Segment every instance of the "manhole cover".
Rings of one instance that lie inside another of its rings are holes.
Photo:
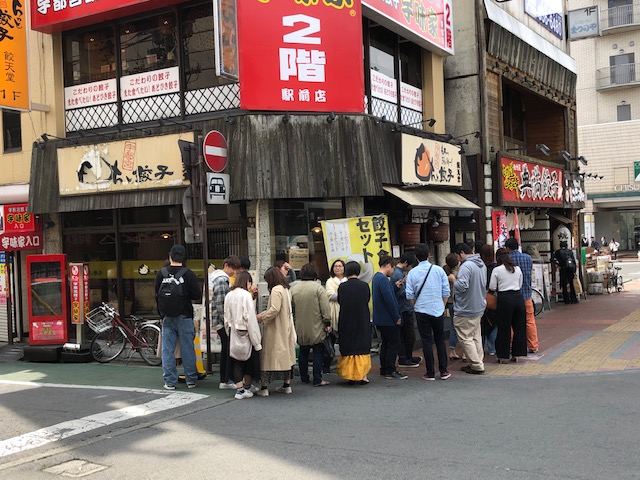
[[[93,463],[83,460],[76,459],[54,466],[44,469],[45,472],[72,478],[77,478],[87,476],[106,469],[109,467]]]

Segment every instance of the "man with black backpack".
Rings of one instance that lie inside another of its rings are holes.
[[[192,301],[201,301],[202,293],[198,280],[193,271],[183,265],[186,260],[186,251],[183,245],[173,245],[169,254],[169,266],[161,268],[156,277],[155,288],[158,310],[162,318],[162,361],[164,384],[164,389],[175,390],[178,379],[177,368],[174,353],[178,340],[180,343],[182,363],[188,388],[195,388],[198,376],[194,346],[195,330],[193,318],[194,314]]]
[[[573,281],[574,276],[576,272],[577,264],[573,252],[568,249],[568,242],[564,241],[560,241],[560,247],[554,254],[554,263],[560,268],[560,282],[563,294],[563,299],[565,304],[576,304],[578,302]],[[568,293],[567,284],[570,286],[570,297]]]

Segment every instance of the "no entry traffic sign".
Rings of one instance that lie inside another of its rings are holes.
[[[210,131],[205,137],[203,145],[203,153],[206,163],[213,172],[221,172],[226,168],[228,160],[227,151],[227,143],[225,138],[219,131]]]

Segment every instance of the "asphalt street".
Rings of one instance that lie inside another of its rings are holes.
[[[488,357],[484,377],[460,373],[461,361],[449,366],[453,376],[445,381],[426,382],[420,378],[424,368],[409,370],[408,380],[387,380],[378,376],[374,365],[369,386],[348,386],[334,374],[326,377],[332,384],[318,389],[294,380],[292,396],[272,392],[270,397],[233,400],[233,391],[219,391],[217,373],[200,382],[194,391],[181,386],[174,392],[162,389],[161,369],[145,365],[138,357],[106,364],[44,364],[10,361],[0,364],[0,479],[21,480],[63,478],[118,479],[301,479],[555,479],[640,479],[638,394],[640,387],[640,261],[622,261],[625,292],[590,297],[578,305],[557,304],[537,318],[542,352],[521,363],[499,366]]]
[[[47,469],[71,461],[82,461],[86,472],[94,464],[107,468],[87,476],[93,479],[253,478],[258,479],[294,478],[323,479],[333,478],[534,479],[563,478],[572,479],[639,478],[640,462],[636,446],[640,424],[637,413],[640,371],[523,378],[480,377],[458,374],[446,381],[391,380],[375,377],[369,386],[348,386],[337,382],[322,389],[294,383],[294,394],[234,401],[231,392],[216,391],[195,401],[157,412],[128,418],[32,449],[0,457],[0,478],[23,479],[53,479]],[[159,390],[138,391],[100,390],[0,383],[2,428],[1,438],[4,442],[26,432],[110,410],[118,410],[176,394]],[[190,395],[185,388],[177,395]]]

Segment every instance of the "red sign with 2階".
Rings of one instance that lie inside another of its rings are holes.
[[[243,0],[238,3],[238,28],[241,108],[250,110],[364,112],[364,78],[361,5],[360,0],[328,0],[310,1],[288,0]]]

